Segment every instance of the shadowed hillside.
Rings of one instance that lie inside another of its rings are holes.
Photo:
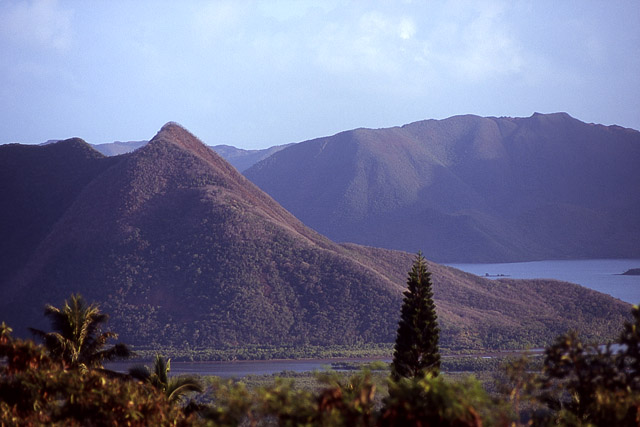
[[[0,237],[0,276],[6,280],[10,272],[23,266],[36,248],[63,214],[68,210],[85,186],[113,163],[92,148],[82,140],[75,138],[53,144],[39,146],[12,144],[0,146]]]
[[[19,231],[13,231],[12,247],[2,241],[2,252],[20,254],[16,263],[2,263],[0,318],[22,332],[26,326],[47,328],[41,309],[46,302],[58,305],[73,292],[81,292],[88,300],[100,302],[102,310],[112,315],[111,329],[118,331],[124,341],[139,345],[171,345],[185,348],[260,345],[348,344],[392,342],[395,336],[401,298],[412,254],[352,245],[337,245],[304,225],[178,124],[169,123],[145,146],[132,153],[106,159],[80,140],[70,140],[44,147],[0,146],[0,160],[14,165],[0,193],[2,206],[13,206],[3,219],[20,225]],[[436,302],[442,322],[444,346],[459,348],[540,345],[570,327],[583,330],[591,337],[612,336],[629,310],[627,304],[577,286],[550,281],[491,281],[432,263]],[[36,193],[59,192],[41,200]],[[36,218],[28,215],[34,209],[40,212]],[[47,222],[35,225],[42,217]]]
[[[640,133],[634,130],[583,123],[563,113],[546,115],[536,114],[529,118],[483,118],[475,116],[459,116],[444,120],[429,120],[389,129],[359,129],[290,146],[245,171],[245,175],[309,226],[335,240],[410,251],[422,249],[427,257],[442,262],[501,262],[543,259],[640,257],[640,194],[637,190],[640,177]]]

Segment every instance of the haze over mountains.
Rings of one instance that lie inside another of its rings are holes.
[[[552,114],[536,114],[528,118],[485,118],[467,115],[441,120],[428,120],[388,129],[357,129],[292,145],[246,170],[245,175],[306,224],[334,240],[415,252],[421,249],[428,258],[441,262],[502,262],[551,259],[604,258],[640,258],[640,132],[631,129],[582,123],[564,113]]]
[[[21,333],[28,326],[47,328],[41,309],[46,302],[58,305],[73,292],[81,292],[89,300],[97,301],[112,318],[112,326],[126,342],[141,345],[167,345],[219,347],[255,344],[267,345],[352,344],[367,342],[391,342],[395,336],[401,299],[412,254],[347,244],[339,246],[304,225],[183,128],[170,122],[146,145],[133,153],[106,158],[78,138],[43,146],[4,145],[0,147],[0,204],[7,208],[0,211],[0,283],[2,319]],[[431,263],[437,308],[442,323],[442,345],[453,348],[502,347],[542,344],[568,328],[583,330],[588,337],[612,336],[628,313],[628,305],[610,297],[570,284],[551,281],[488,280]]]

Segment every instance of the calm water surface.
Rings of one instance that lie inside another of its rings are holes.
[[[603,260],[559,260],[513,263],[483,264],[446,264],[452,267],[481,276],[487,275],[491,278],[502,275],[512,278],[532,279],[537,278],[548,278],[572,282],[600,292],[608,294],[623,301],[635,304],[640,303],[640,276],[626,276],[621,274],[632,268],[640,268],[640,259],[607,259]]]

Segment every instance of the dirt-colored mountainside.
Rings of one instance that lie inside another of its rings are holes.
[[[428,120],[388,129],[358,129],[292,145],[248,169],[244,174],[306,224],[334,240],[408,251],[422,250],[428,258],[441,262],[503,262],[545,259],[608,258],[640,257],[640,167],[640,132],[623,128],[582,123],[563,112],[526,118],[485,118],[474,116],[458,116],[443,120]]]
[[[200,347],[247,345],[357,344],[367,342],[390,342],[394,339],[406,274],[411,266],[412,254],[352,245],[338,245],[304,225],[209,148],[177,124],[169,123],[145,146],[132,153],[106,158],[78,138],[40,147],[14,145],[0,147],[0,198],[3,239],[0,243],[1,264],[0,291],[0,317],[20,333],[28,326],[47,328],[41,309],[46,302],[58,305],[73,292],[81,292],[88,300],[100,302],[102,309],[111,315],[111,329],[120,333],[123,341],[139,345],[166,345]],[[628,304],[577,286],[549,281],[491,281],[432,263],[436,302],[443,329],[442,344],[451,347],[498,347],[541,344],[570,327],[582,330],[592,337],[612,336],[628,312]]]

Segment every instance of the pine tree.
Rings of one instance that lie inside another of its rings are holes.
[[[438,348],[439,332],[430,276],[425,260],[420,251],[416,257],[408,278],[408,288],[404,293],[404,298],[394,351],[394,356],[391,371],[393,380],[397,381],[404,377],[409,378],[421,378],[428,372],[434,375],[439,374],[440,362],[440,357]]]

